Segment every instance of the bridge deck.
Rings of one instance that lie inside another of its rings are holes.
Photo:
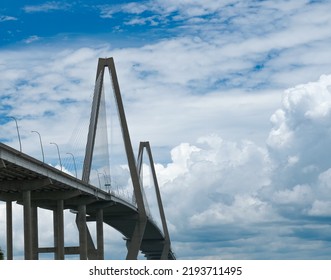
[[[104,223],[108,224],[123,234],[126,239],[130,240],[136,223],[138,212],[135,206],[111,194],[99,189],[57,169],[3,144],[0,142],[0,200],[5,201],[16,201],[22,204],[23,197],[22,193],[27,190],[31,190],[31,198],[33,205],[45,209],[54,210],[58,199],[64,200],[64,208],[67,209],[77,210],[78,205],[83,203],[86,204],[87,220],[96,220],[96,210],[102,208],[104,213]],[[148,218],[148,220],[140,249],[147,259],[160,259],[162,252],[164,240],[164,235],[155,224],[152,219]],[[170,250],[168,259],[175,259],[174,253]]]

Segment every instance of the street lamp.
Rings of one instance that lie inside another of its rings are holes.
[[[31,131],[31,133],[37,133],[39,137],[40,144],[42,153],[43,163],[45,162],[44,152],[42,142],[40,133],[37,131]]]
[[[71,153],[67,153],[69,152],[65,153],[68,154],[72,156],[74,164],[76,179],[77,177],[77,171],[75,159],[74,155]]]
[[[22,147],[20,135],[18,125],[17,119],[15,117],[11,116],[8,116],[11,118],[15,121],[16,125],[17,132],[20,148],[20,152],[22,152]]]
[[[50,142],[50,144],[52,144],[56,146],[57,148],[58,155],[60,164],[61,172],[62,170],[62,164],[60,155],[59,148],[57,144],[53,142]]]

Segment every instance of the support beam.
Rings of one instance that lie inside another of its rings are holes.
[[[38,207],[34,206],[31,206],[31,211],[32,235],[32,241],[31,239],[32,245],[32,259],[34,260],[38,260],[39,258],[38,249],[39,245],[38,228]]]
[[[80,259],[83,260],[87,260],[88,258],[88,254],[87,237],[87,233],[86,214],[86,205],[80,205],[79,207],[78,205],[77,224],[79,233],[79,237]]]
[[[42,188],[46,186],[52,185],[52,180],[48,178],[43,179],[25,180],[18,180],[8,181],[4,184],[6,188],[11,190],[26,191],[31,191]]]
[[[64,260],[64,217],[63,213],[64,209],[64,201],[62,200],[58,200],[56,209],[53,212],[54,235],[55,258],[57,260]]]
[[[97,243],[97,248],[98,260],[104,260],[104,238],[103,219],[103,209],[99,209],[97,210],[96,221],[96,225]]]
[[[23,202],[24,222],[24,255],[26,260],[31,260],[33,259],[32,240],[32,227],[31,206],[31,191],[24,191],[23,194]]]
[[[73,246],[69,247],[64,247],[64,251],[65,255],[78,255],[79,253],[79,247],[77,246]],[[38,249],[39,254],[40,253],[56,253],[56,248],[52,247],[42,247]]]
[[[81,204],[87,205],[91,204],[99,200],[94,196],[89,196],[85,195],[87,196],[82,196],[70,198],[71,199],[66,199],[65,204],[70,207],[70,206],[83,205]]]
[[[7,230],[6,228],[7,248],[7,260],[13,260],[13,233],[12,208],[12,201],[7,201],[6,204],[6,224]]]
[[[32,193],[31,199],[34,200],[67,200],[78,196],[81,195],[81,192],[77,190],[68,190],[66,191],[52,191],[51,194],[51,196],[49,192],[40,192]]]

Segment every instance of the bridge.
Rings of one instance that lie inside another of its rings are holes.
[[[144,254],[147,259],[162,259],[175,260],[175,255],[172,249],[160,192],[157,180],[151,148],[149,142],[141,142],[137,158],[134,156],[113,58],[100,58],[98,62],[96,81],[93,98],[89,128],[81,179],[67,173],[19,151],[0,142],[0,200],[6,202],[6,252],[8,261],[13,259],[13,202],[23,206],[24,259],[28,260],[39,259],[39,254],[46,253],[54,253],[54,259],[62,260],[68,255],[77,254],[81,260],[94,259],[101,260],[105,259],[104,232],[104,226],[109,225],[121,233],[125,239],[127,250],[126,259],[131,260],[137,259],[140,252]],[[109,70],[118,114],[133,191],[132,201],[124,199],[109,189],[105,190],[92,184],[90,179],[99,117],[102,110],[103,83],[105,69]],[[148,202],[145,195],[142,180],[143,155],[147,153],[162,226],[157,225],[148,211]],[[53,214],[53,237],[54,247],[40,247],[38,240],[38,208],[50,210]],[[79,245],[67,247],[64,243],[65,230],[64,219],[64,212],[68,208],[76,217]],[[96,227],[96,241],[94,241],[87,225],[88,222],[94,222]]]

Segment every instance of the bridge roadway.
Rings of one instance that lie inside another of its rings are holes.
[[[24,204],[24,192],[28,190],[30,191],[31,206],[38,207],[55,211],[59,200],[63,200],[63,209],[79,210],[79,205],[86,204],[86,221],[96,221],[98,209],[103,209],[103,222],[114,228],[123,234],[128,243],[130,242],[135,226],[138,214],[137,208],[124,200],[76,178],[53,167],[1,143],[0,144],[0,200],[10,202],[15,201],[20,204]],[[164,245],[164,235],[149,216],[141,244],[140,249],[147,259],[160,259]],[[169,249],[168,259],[175,259],[174,253]],[[39,252],[43,252],[42,247],[38,248]],[[7,236],[8,234],[8,223],[7,225]],[[79,250],[76,247],[76,254]],[[43,251],[47,253],[47,248]],[[69,249],[64,251],[68,253]]]

